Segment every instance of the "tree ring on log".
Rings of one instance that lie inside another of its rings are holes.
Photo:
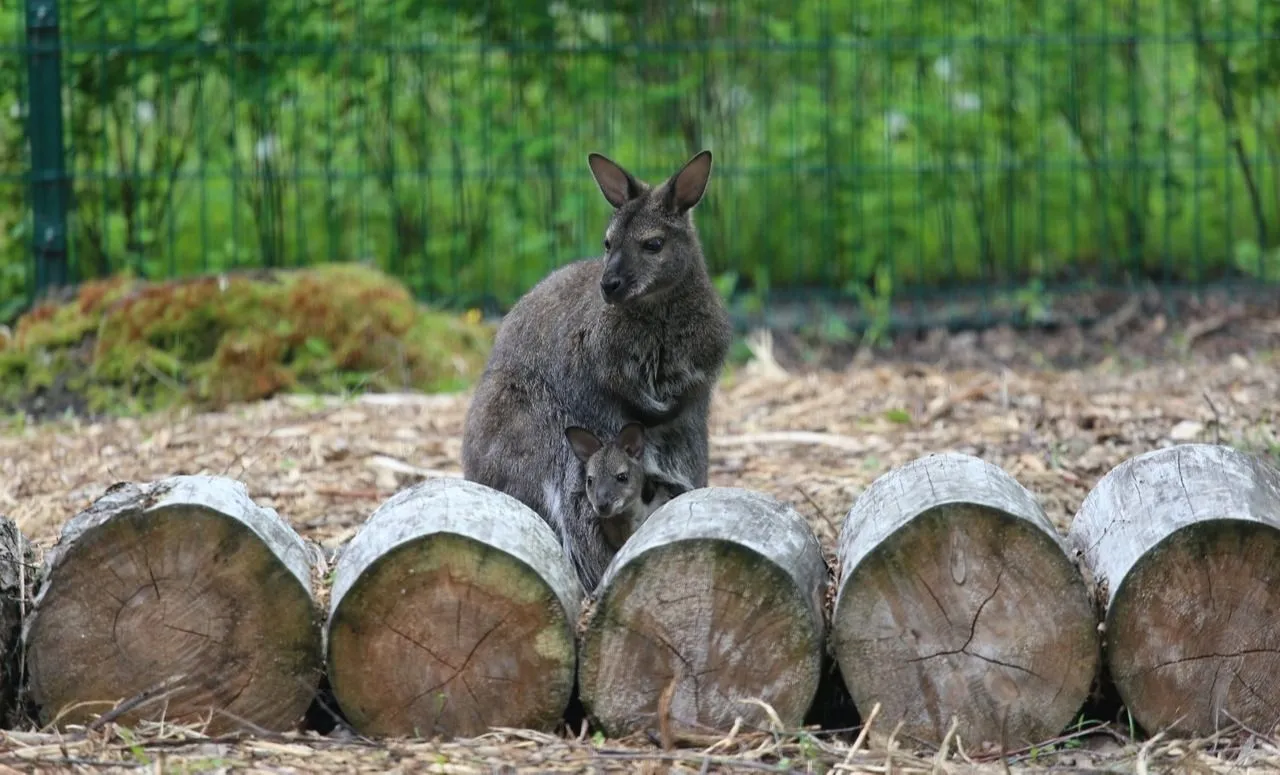
[[[362,733],[377,736],[475,736],[495,726],[550,729],[560,720],[572,694],[576,656],[574,625],[582,592],[554,535],[537,513],[502,492],[465,480],[429,480],[395,495],[374,514],[338,559],[328,632],[328,662],[333,693],[352,725]]]
[[[215,477],[177,477],[140,488],[131,484],[113,490],[69,523],[48,562],[49,567],[25,635],[31,695],[45,723],[82,724],[124,702],[131,707],[114,718],[125,725],[146,719],[198,725],[213,733],[240,729],[242,720],[253,727],[284,731],[297,727],[314,696],[322,671],[322,615],[300,573],[306,573],[303,542],[274,512],[254,506],[240,483]]]

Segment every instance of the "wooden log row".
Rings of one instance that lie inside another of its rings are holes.
[[[326,667],[339,703],[357,729],[369,734],[472,734],[494,725],[551,728],[560,718],[576,681],[592,721],[612,735],[645,729],[663,735],[725,730],[731,724],[797,726],[815,695],[827,629],[823,615],[827,573],[816,541],[799,514],[770,497],[734,488],[709,488],[680,496],[654,514],[613,560],[597,598],[587,603],[575,644],[581,591],[551,531],[534,513],[502,493],[457,479],[426,481],[388,499],[337,558],[327,628],[314,601],[321,556],[271,511],[254,505],[237,482],[213,477],[177,477],[153,485],[119,485],[68,524],[51,554],[24,635],[31,692],[44,720],[82,723],[105,710],[122,723],[149,717],[282,729],[296,724]],[[1128,460],[1101,479],[1062,539],[1029,493],[1001,470],[969,455],[929,455],[879,477],[848,511],[839,543],[840,572],[828,641],[855,703],[923,739],[938,741],[956,719],[964,745],[1022,746],[1053,735],[1077,712],[1100,660],[1090,576],[1106,620],[1105,661],[1134,717],[1146,728],[1198,733],[1234,720],[1268,730],[1277,723],[1272,578],[1280,517],[1280,473],[1256,458],[1221,447],[1185,445]]]
[[[577,636],[583,592],[551,529],[533,511],[503,493],[460,479],[428,480],[388,498],[340,553],[333,569],[327,627],[316,601],[324,557],[271,510],[255,506],[241,483],[219,477],[180,476],[145,485],[120,483],[67,523],[49,554],[23,635],[30,695],[44,724],[136,723],[148,719],[201,726],[213,734],[244,727],[279,731],[297,727],[326,673],[341,710],[359,732],[374,735],[476,735],[495,725],[550,730],[561,720],[577,680],[597,724],[619,734],[634,728],[697,733],[724,727],[739,719],[749,726],[799,725],[817,692],[826,633],[824,601],[828,575],[818,542],[801,515],[769,497],[733,488],[698,491],[652,517],[611,565],[606,588],[586,616],[580,669]]]
[[[335,697],[354,727],[367,734],[478,735],[493,726],[550,729],[562,718],[577,677],[585,706],[598,725],[613,734],[638,729],[696,731],[725,727],[741,717],[748,724],[767,725],[767,710],[740,700],[756,693],[788,724],[798,725],[813,698],[825,634],[822,605],[827,573],[818,543],[801,517],[772,499],[742,490],[705,490],[683,496],[678,506],[664,506],[641,527],[610,565],[601,593],[587,614],[581,652],[575,638],[582,590],[551,529],[535,513],[511,497],[467,480],[430,480],[397,494],[377,511],[337,560],[331,606],[328,667]]]

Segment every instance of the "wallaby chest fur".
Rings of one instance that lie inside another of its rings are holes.
[[[645,425],[644,471],[664,500],[686,490],[707,486],[709,402],[731,343],[731,327],[727,312],[708,275],[689,210],[701,197],[711,158],[703,151],[658,188],[649,187],[606,160],[593,154],[592,165],[601,189],[615,208],[605,235],[606,257],[579,261],[556,269],[526,293],[505,316],[469,407],[463,437],[462,458],[464,477],[510,494],[536,510],[556,530],[587,591],[593,590],[613,553],[586,498],[581,474],[563,429],[576,424],[612,436],[630,421]]]

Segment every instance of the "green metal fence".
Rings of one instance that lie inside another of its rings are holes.
[[[843,298],[869,304],[973,292],[989,302],[1022,292],[1149,282],[1200,286],[1242,279],[1255,285],[1280,279],[1280,4],[1270,0],[801,0],[788,4],[762,0],[453,0],[26,0],[26,8],[5,5],[15,37],[0,53],[0,187],[0,294],[14,300],[66,276],[81,279],[130,267],[148,277],[337,260],[370,260],[404,279],[422,298],[444,304],[506,306],[554,266],[598,250],[607,207],[587,173],[586,153],[598,149],[650,180],[668,174],[700,147],[716,152],[714,183],[697,216],[714,274],[749,298]]]

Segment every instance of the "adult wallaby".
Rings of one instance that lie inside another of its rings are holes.
[[[470,404],[463,433],[462,460],[464,477],[512,495],[542,515],[556,531],[587,592],[592,593],[614,552],[586,498],[564,429],[575,425],[614,435],[628,422],[639,422],[647,429],[643,455],[645,475],[664,499],[707,484],[708,416],[712,391],[722,369],[731,340],[731,325],[725,308],[708,275],[691,211],[706,191],[713,155],[704,149],[660,185],[650,186],[599,153],[588,154],[588,163],[598,187],[613,210],[603,236],[604,257],[574,262],[555,270],[526,293],[505,316]]]
[[[651,512],[646,503],[655,500],[653,484],[645,477],[643,465],[644,428],[635,422],[624,425],[616,437],[606,444],[588,429],[576,426],[565,428],[566,436],[575,455],[583,464],[585,495],[597,518],[602,536],[613,550],[619,549]]]

